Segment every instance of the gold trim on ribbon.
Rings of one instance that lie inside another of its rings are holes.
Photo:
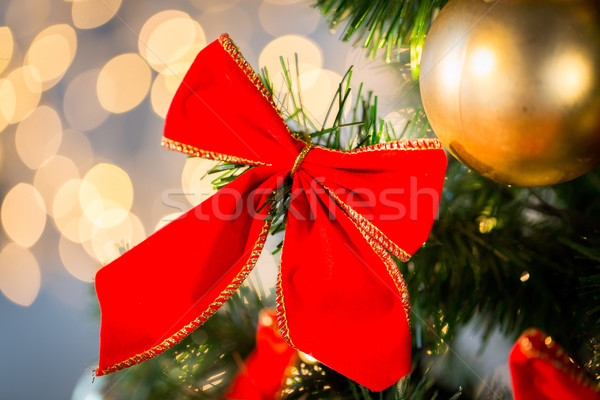
[[[351,150],[342,150],[323,147],[318,147],[327,151],[348,154],[356,154],[368,152],[390,150],[400,150],[404,151],[421,150],[443,149],[441,142],[437,139],[433,138],[422,138],[420,139],[402,140],[376,144],[374,145]]]
[[[286,129],[293,138],[299,141],[303,141],[302,137],[290,130],[282,115],[281,111],[277,106],[270,91],[267,88],[259,76],[246,60],[237,46],[229,36],[228,34],[224,33],[218,38],[219,42],[226,52],[228,52],[233,59],[248,78],[249,80],[271,105],[281,119]]]
[[[527,359],[538,359],[548,361],[557,369],[568,374],[577,382],[597,392],[600,392],[600,384],[593,381],[582,367],[576,364],[574,360],[566,353],[566,351],[549,336],[537,329],[533,328],[529,328],[518,338],[518,344],[521,351]],[[534,341],[530,339],[539,335],[539,340]],[[540,345],[545,351],[540,349]]]
[[[95,376],[100,376],[115,372],[140,363],[155,357],[169,349],[178,343],[195,330],[206,322],[231,296],[246,279],[254,267],[260,255],[269,232],[270,225],[270,221],[266,220],[264,225],[260,234],[255,243],[251,253],[245,265],[232,281],[207,308],[202,314],[171,336],[152,348],[111,366],[103,370],[95,370]]]
[[[246,60],[237,46],[229,36],[228,34],[224,33],[218,38],[219,42],[223,48],[233,59],[255,87],[272,106],[279,113],[278,109],[269,90],[265,86],[259,76]]]
[[[293,348],[297,348],[292,341],[289,334],[289,330],[287,322],[285,307],[285,301],[283,293],[282,284],[282,273],[283,265],[284,264],[280,263],[276,286],[276,307],[277,321],[278,327],[283,339]],[[283,248],[282,251],[283,254]]]
[[[387,250],[402,261],[405,262],[411,258],[411,255],[401,248],[394,242],[390,239],[378,228],[351,207],[345,203],[328,187],[321,183],[320,184],[336,202],[345,212],[346,214],[360,230],[365,232]]]
[[[255,161],[243,158],[210,151],[202,150],[196,147],[163,137],[160,145],[170,150],[175,150],[181,152],[190,156],[199,157],[212,160],[229,162],[236,164],[242,164],[260,166],[267,166],[271,165],[259,161]]]
[[[321,185],[343,210],[345,214],[356,227],[365,239],[372,249],[380,258],[386,267],[389,275],[393,280],[402,297],[402,301],[409,326],[411,319],[411,309],[408,291],[405,281],[397,266],[389,254],[390,252],[402,261],[406,262],[412,256],[402,249],[375,226],[361,215],[344,202],[329,188],[321,183]]]
[[[365,231],[361,229],[359,225],[349,217],[361,233],[374,252],[378,255],[386,267],[388,273],[394,282],[396,287],[400,294],[402,303],[405,313],[408,327],[410,328],[411,322],[411,307],[408,289],[405,281],[397,266],[393,260],[390,254],[386,251],[384,247]]]
[[[314,147],[316,147],[311,143],[307,143],[303,149],[301,151],[297,157],[292,168],[290,172],[290,178],[294,178],[293,177],[296,171],[310,150]]]

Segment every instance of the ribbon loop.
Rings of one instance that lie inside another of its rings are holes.
[[[338,151],[315,146],[306,131],[292,134],[276,108],[270,93],[226,34],[199,53],[174,97],[165,122],[164,146],[191,155],[253,166],[219,192],[97,272],[95,285],[102,312],[99,376],[151,359],[174,345],[213,315],[237,289],[257,262],[270,225],[267,207],[262,207],[288,174],[294,178],[277,292],[278,325],[285,341],[372,390],[383,390],[411,370],[408,291],[390,253],[405,261],[425,242],[437,213],[444,177],[446,157],[439,141],[433,139],[386,143],[350,151]]]

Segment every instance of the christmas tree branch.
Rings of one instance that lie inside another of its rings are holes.
[[[401,49],[410,48],[410,63],[417,74],[421,51],[426,33],[433,18],[447,0],[399,0],[395,1],[381,0],[317,0],[315,4],[328,19],[330,26],[334,28],[341,24],[345,24],[341,39],[347,41],[352,38],[368,50],[367,54],[374,56],[379,49],[384,49],[386,62],[390,62],[394,59],[400,60]]]

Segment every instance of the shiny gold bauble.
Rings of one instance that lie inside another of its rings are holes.
[[[563,182],[584,174],[600,163],[600,0],[450,0],[434,21],[424,44],[420,72],[421,93],[426,113],[436,134],[452,154],[470,168],[498,182],[523,186],[540,186]]]

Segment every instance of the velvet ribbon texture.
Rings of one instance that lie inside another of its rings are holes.
[[[514,345],[509,356],[509,363],[515,400],[600,400],[600,385],[589,377],[584,369],[577,365],[564,349],[549,336],[537,329],[531,327],[521,335]]]
[[[437,213],[444,177],[447,156],[436,138],[391,142],[344,152],[316,146],[289,130],[269,92],[226,34],[200,51],[176,93],[166,118],[163,145],[189,155],[253,166],[221,190],[97,272],[95,284],[101,308],[100,359],[96,375],[103,375],[140,363],[172,347],[213,315],[244,281],[258,260],[270,226],[268,198],[287,181],[291,180],[292,189],[277,287],[277,323],[286,343],[310,355],[326,365],[373,390],[383,390],[411,371],[410,308],[407,289],[393,258],[405,261],[425,242]]]

